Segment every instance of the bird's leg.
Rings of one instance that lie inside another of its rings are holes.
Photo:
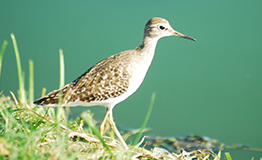
[[[112,113],[112,109],[108,108],[107,107],[106,112],[104,118],[99,128],[100,130],[100,136],[103,137],[104,130],[105,124],[107,120],[108,116],[110,113],[111,111]]]
[[[122,137],[116,126],[114,121],[113,120],[113,115],[112,111],[110,112],[109,113],[109,124],[116,135],[119,139],[125,149],[128,149],[128,147],[126,143]]]

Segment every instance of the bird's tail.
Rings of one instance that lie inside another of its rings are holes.
[[[62,88],[55,90],[40,98],[35,101],[34,100],[34,104],[44,106],[57,106],[59,101],[60,96],[59,96],[61,91],[62,92],[61,103],[61,104],[65,103],[63,102],[63,98],[66,94],[68,90],[69,86],[69,84],[67,85]]]

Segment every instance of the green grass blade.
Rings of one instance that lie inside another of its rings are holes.
[[[0,55],[0,80],[1,78],[1,73],[2,61],[4,53],[8,43],[6,40],[4,40],[1,48]]]
[[[34,65],[32,60],[29,60],[29,103],[32,107],[34,100]]]
[[[25,84],[24,79],[24,75],[22,71],[21,62],[19,53],[17,43],[15,37],[13,33],[11,33],[11,38],[13,43],[14,49],[15,54],[17,63],[18,74],[19,84],[19,100],[23,103],[21,104],[25,104],[26,102]]]
[[[137,144],[142,135],[142,132],[146,126],[146,125],[148,121],[153,107],[156,94],[157,93],[153,92],[151,98],[150,104],[147,112],[143,122],[141,126],[140,131],[138,132],[136,137],[133,143],[133,145]]]
[[[41,95],[42,98],[44,96],[46,92],[46,88],[42,88]]]
[[[230,157],[230,153],[227,152],[225,153],[227,160],[232,160],[231,155]]]
[[[63,50],[61,49],[59,49],[60,63],[60,81],[59,88],[62,88],[63,87],[65,82],[64,81],[65,77],[64,60]],[[60,121],[62,120],[60,119],[64,119],[66,118],[65,113],[65,112],[62,106],[59,106],[57,109],[57,120]],[[62,89],[59,94],[59,99],[58,103],[61,104],[63,96]]]
[[[59,88],[62,88],[64,86],[65,82],[65,74],[64,59],[63,50],[61,49],[59,49],[60,61],[60,84]]]

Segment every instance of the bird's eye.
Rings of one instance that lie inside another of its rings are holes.
[[[162,30],[166,29],[165,28],[165,27],[161,25],[161,26],[158,27]]]

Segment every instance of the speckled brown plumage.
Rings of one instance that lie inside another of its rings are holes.
[[[62,88],[51,92],[45,96],[39,99],[34,102],[35,104],[42,105],[57,104],[59,97],[59,93],[62,89],[63,92],[62,105],[65,105],[71,102],[75,102],[77,100],[84,102],[100,101],[119,96],[126,92],[128,88],[131,75],[129,71],[130,65],[126,65],[129,60],[128,56],[123,56],[129,53],[126,51],[112,56],[111,56],[104,60],[98,63],[84,73],[72,82],[66,85]]]

